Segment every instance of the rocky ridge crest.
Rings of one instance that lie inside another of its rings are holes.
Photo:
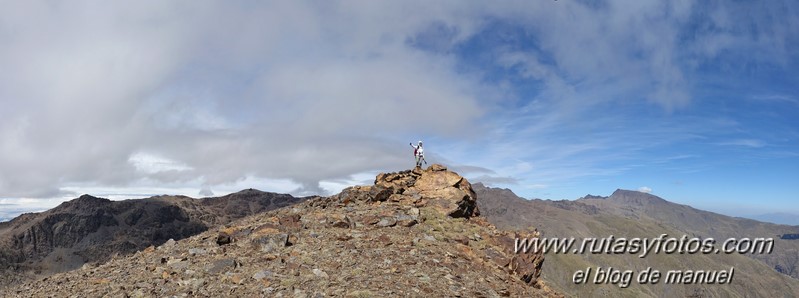
[[[560,296],[539,280],[544,259],[542,254],[514,253],[514,237],[537,237],[534,231],[507,232],[498,229],[479,216],[477,197],[466,179],[440,165],[433,165],[427,169],[378,174],[373,185],[351,187],[334,196],[311,199],[296,205],[254,215],[180,241],[169,241],[157,247],[152,246],[131,256],[115,258],[97,267],[89,266],[9,289],[12,297],[33,296],[101,295],[133,297],[174,296],[350,297],[426,296],[445,297],[463,296],[480,297],[533,297]]]

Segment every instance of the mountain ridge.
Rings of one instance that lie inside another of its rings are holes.
[[[169,240],[158,246],[153,245],[130,255],[112,257],[107,263],[86,265],[78,269],[20,283],[6,289],[5,294],[11,297],[83,295],[140,296],[194,296],[213,297],[224,296],[309,297],[332,296],[363,297],[404,296],[563,297],[539,279],[545,259],[541,253],[514,253],[514,238],[538,237],[534,230],[503,231],[487,222],[476,204],[478,198],[467,179],[434,163],[429,168],[378,174],[373,185],[348,187],[334,196],[312,198],[296,204],[244,217],[181,240]]]
[[[534,222],[544,237],[573,237],[579,240],[591,238],[606,238],[611,235],[617,238],[655,238],[662,234],[678,238],[682,235],[705,238],[712,237],[721,241],[729,237],[773,237],[775,242],[773,253],[756,255],[720,254],[673,255],[669,254],[655,254],[642,258],[632,255],[600,254],[546,254],[548,268],[541,277],[555,288],[569,295],[582,296],[608,295],[617,296],[644,296],[653,297],[672,296],[715,297],[719,296],[766,297],[799,295],[799,281],[795,280],[796,272],[791,270],[791,256],[799,256],[795,249],[799,241],[779,239],[778,235],[796,233],[797,227],[776,225],[729,217],[670,202],[656,196],[635,191],[618,190],[608,197],[592,196],[586,199],[556,201],[535,199],[528,200],[518,197],[504,189],[494,189],[476,184],[475,191],[482,199],[477,203],[489,221],[505,229],[513,229],[528,226]],[[572,274],[588,267],[597,268],[602,266],[639,271],[651,267],[659,270],[688,269],[714,270],[735,267],[737,282],[730,285],[654,285],[646,286],[634,285],[622,290],[613,285],[575,285],[572,281]]]
[[[223,196],[198,199],[182,196],[156,196],[148,198],[114,201],[85,194],[45,211],[36,213],[26,213],[0,225],[0,262],[4,265],[0,269],[16,273],[1,274],[0,284],[13,282],[22,279],[76,269],[88,262],[103,262],[117,254],[128,254],[152,245],[158,245],[170,239],[181,239],[202,232],[213,226],[262,211],[296,203],[308,198],[295,198],[289,195],[249,190],[245,192],[238,192]]]

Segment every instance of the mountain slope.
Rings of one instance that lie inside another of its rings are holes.
[[[547,253],[546,257],[548,266],[541,277],[555,288],[574,296],[679,297],[793,297],[799,295],[799,282],[775,271],[772,266],[744,255],[732,254],[650,254],[642,258],[638,254],[574,253],[561,254]],[[589,198],[572,201],[525,200],[505,189],[488,188],[478,183],[474,186],[475,191],[482,199],[478,202],[481,211],[488,220],[501,228],[514,229],[535,224],[544,237],[575,237],[579,242],[586,238],[628,237],[653,238],[663,234],[678,238],[683,235],[705,237],[775,237],[775,254],[791,251],[784,244],[791,242],[776,239],[776,234],[791,232],[791,227],[771,225],[704,212],[682,205],[674,204],[657,197],[637,192],[619,191],[607,198],[593,196]],[[724,285],[714,284],[673,284],[639,285],[633,281],[628,288],[622,288],[617,284],[573,284],[572,279],[574,272],[591,267],[595,271],[597,267],[630,270],[637,273],[649,267],[664,272],[671,270],[735,270],[733,283]],[[772,255],[759,255],[757,257],[772,257]]]
[[[711,212],[696,209],[689,206],[669,202],[653,195],[631,190],[616,190],[608,199],[585,198],[575,201],[597,207],[608,212],[628,218],[647,218],[659,222],[666,223],[688,233],[696,233],[718,238],[740,237],[746,235],[765,237],[777,237],[782,234],[789,233],[795,233],[799,231],[799,227],[780,225],[756,221],[750,219],[731,217]]]
[[[799,270],[797,262],[799,258],[799,240],[783,239],[782,235],[799,234],[799,226],[792,226],[767,223],[744,218],[731,217],[697,209],[684,205],[672,203],[650,194],[627,190],[616,190],[607,200],[592,198],[584,198],[576,201],[597,207],[617,215],[627,218],[647,218],[661,224],[673,227],[683,233],[717,239],[740,238],[774,238],[774,252],[766,254],[749,254],[749,256],[765,263],[780,272],[799,279]]]
[[[130,256],[118,257],[96,267],[86,267],[6,289],[5,296],[16,297],[67,296],[189,296],[212,297],[232,296],[245,297],[421,297],[558,297],[539,279],[544,263],[543,254],[513,254],[514,237],[535,237],[535,233],[527,231],[512,233],[499,230],[482,218],[476,204],[477,197],[467,180],[439,165],[433,165],[427,169],[377,175],[374,185],[350,187],[331,197],[311,199],[293,206],[257,214],[179,241],[168,241],[158,247],[150,247]]]
[[[6,271],[0,280],[6,283],[22,278],[27,274],[49,274],[78,268],[87,262],[102,263],[114,255],[132,253],[148,246],[161,244],[171,238],[182,239],[202,232],[213,226],[220,225],[245,216],[301,202],[305,198],[295,198],[289,195],[268,193],[250,189],[220,197],[200,199],[178,196],[160,196],[137,200],[113,201],[86,195],[64,203],[46,212],[24,214],[8,222],[0,223],[0,263]]]

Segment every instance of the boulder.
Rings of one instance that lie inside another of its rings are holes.
[[[220,232],[217,237],[216,242],[219,246],[229,244],[233,241],[232,240],[229,234],[224,232]]]
[[[430,171],[444,171],[448,169],[444,166],[440,164],[433,164],[427,169]]]
[[[374,186],[357,189],[369,191],[365,195],[373,201],[382,201],[405,202],[430,206],[445,215],[452,217],[460,217],[469,218],[480,214],[476,203],[476,196],[470,184],[466,179],[454,172],[448,170],[445,166],[438,164],[433,164],[425,170],[405,171],[393,173],[381,173],[376,176]],[[362,197],[362,194],[351,194],[357,197]]]
[[[259,248],[261,252],[270,253],[274,251],[282,248],[288,246],[289,240],[289,235],[285,233],[278,233],[280,234],[265,235],[252,240],[253,245]]]
[[[421,176],[414,185],[415,188],[421,191],[426,191],[433,190],[442,189],[450,187],[458,187],[458,185],[464,178],[455,173],[450,171],[438,171],[426,170]]]
[[[393,226],[397,224],[397,220],[395,217],[389,216],[383,216],[385,217],[381,217],[379,221],[376,225],[379,227],[389,227]]]
[[[370,189],[368,196],[370,201],[381,201],[379,202],[386,201],[393,193],[394,195],[394,187],[390,186],[386,187],[376,185]]]
[[[353,221],[348,216],[341,214],[331,214],[329,220],[328,218],[328,223],[329,221],[331,227],[342,228],[352,228],[353,226]]]

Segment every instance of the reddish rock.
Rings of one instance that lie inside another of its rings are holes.
[[[367,225],[372,225],[376,224],[380,221],[380,217],[372,215],[370,215],[362,218],[361,222]]]
[[[451,217],[463,217],[468,218],[480,215],[476,202],[476,196],[468,181],[454,172],[450,171],[443,165],[433,164],[426,170],[414,172],[409,171],[394,173],[380,173],[375,180],[375,185],[370,191],[369,195],[382,201],[384,197],[390,201],[397,202],[412,202],[416,207],[427,206],[433,206],[440,212]]]
[[[298,214],[294,214],[292,215],[284,216],[279,219],[279,221],[280,225],[285,226],[291,226],[295,227],[301,225],[301,216]]]
[[[333,227],[340,228],[351,228],[353,224],[352,220],[347,216],[345,215],[334,215],[330,217],[332,218],[330,225]]]

